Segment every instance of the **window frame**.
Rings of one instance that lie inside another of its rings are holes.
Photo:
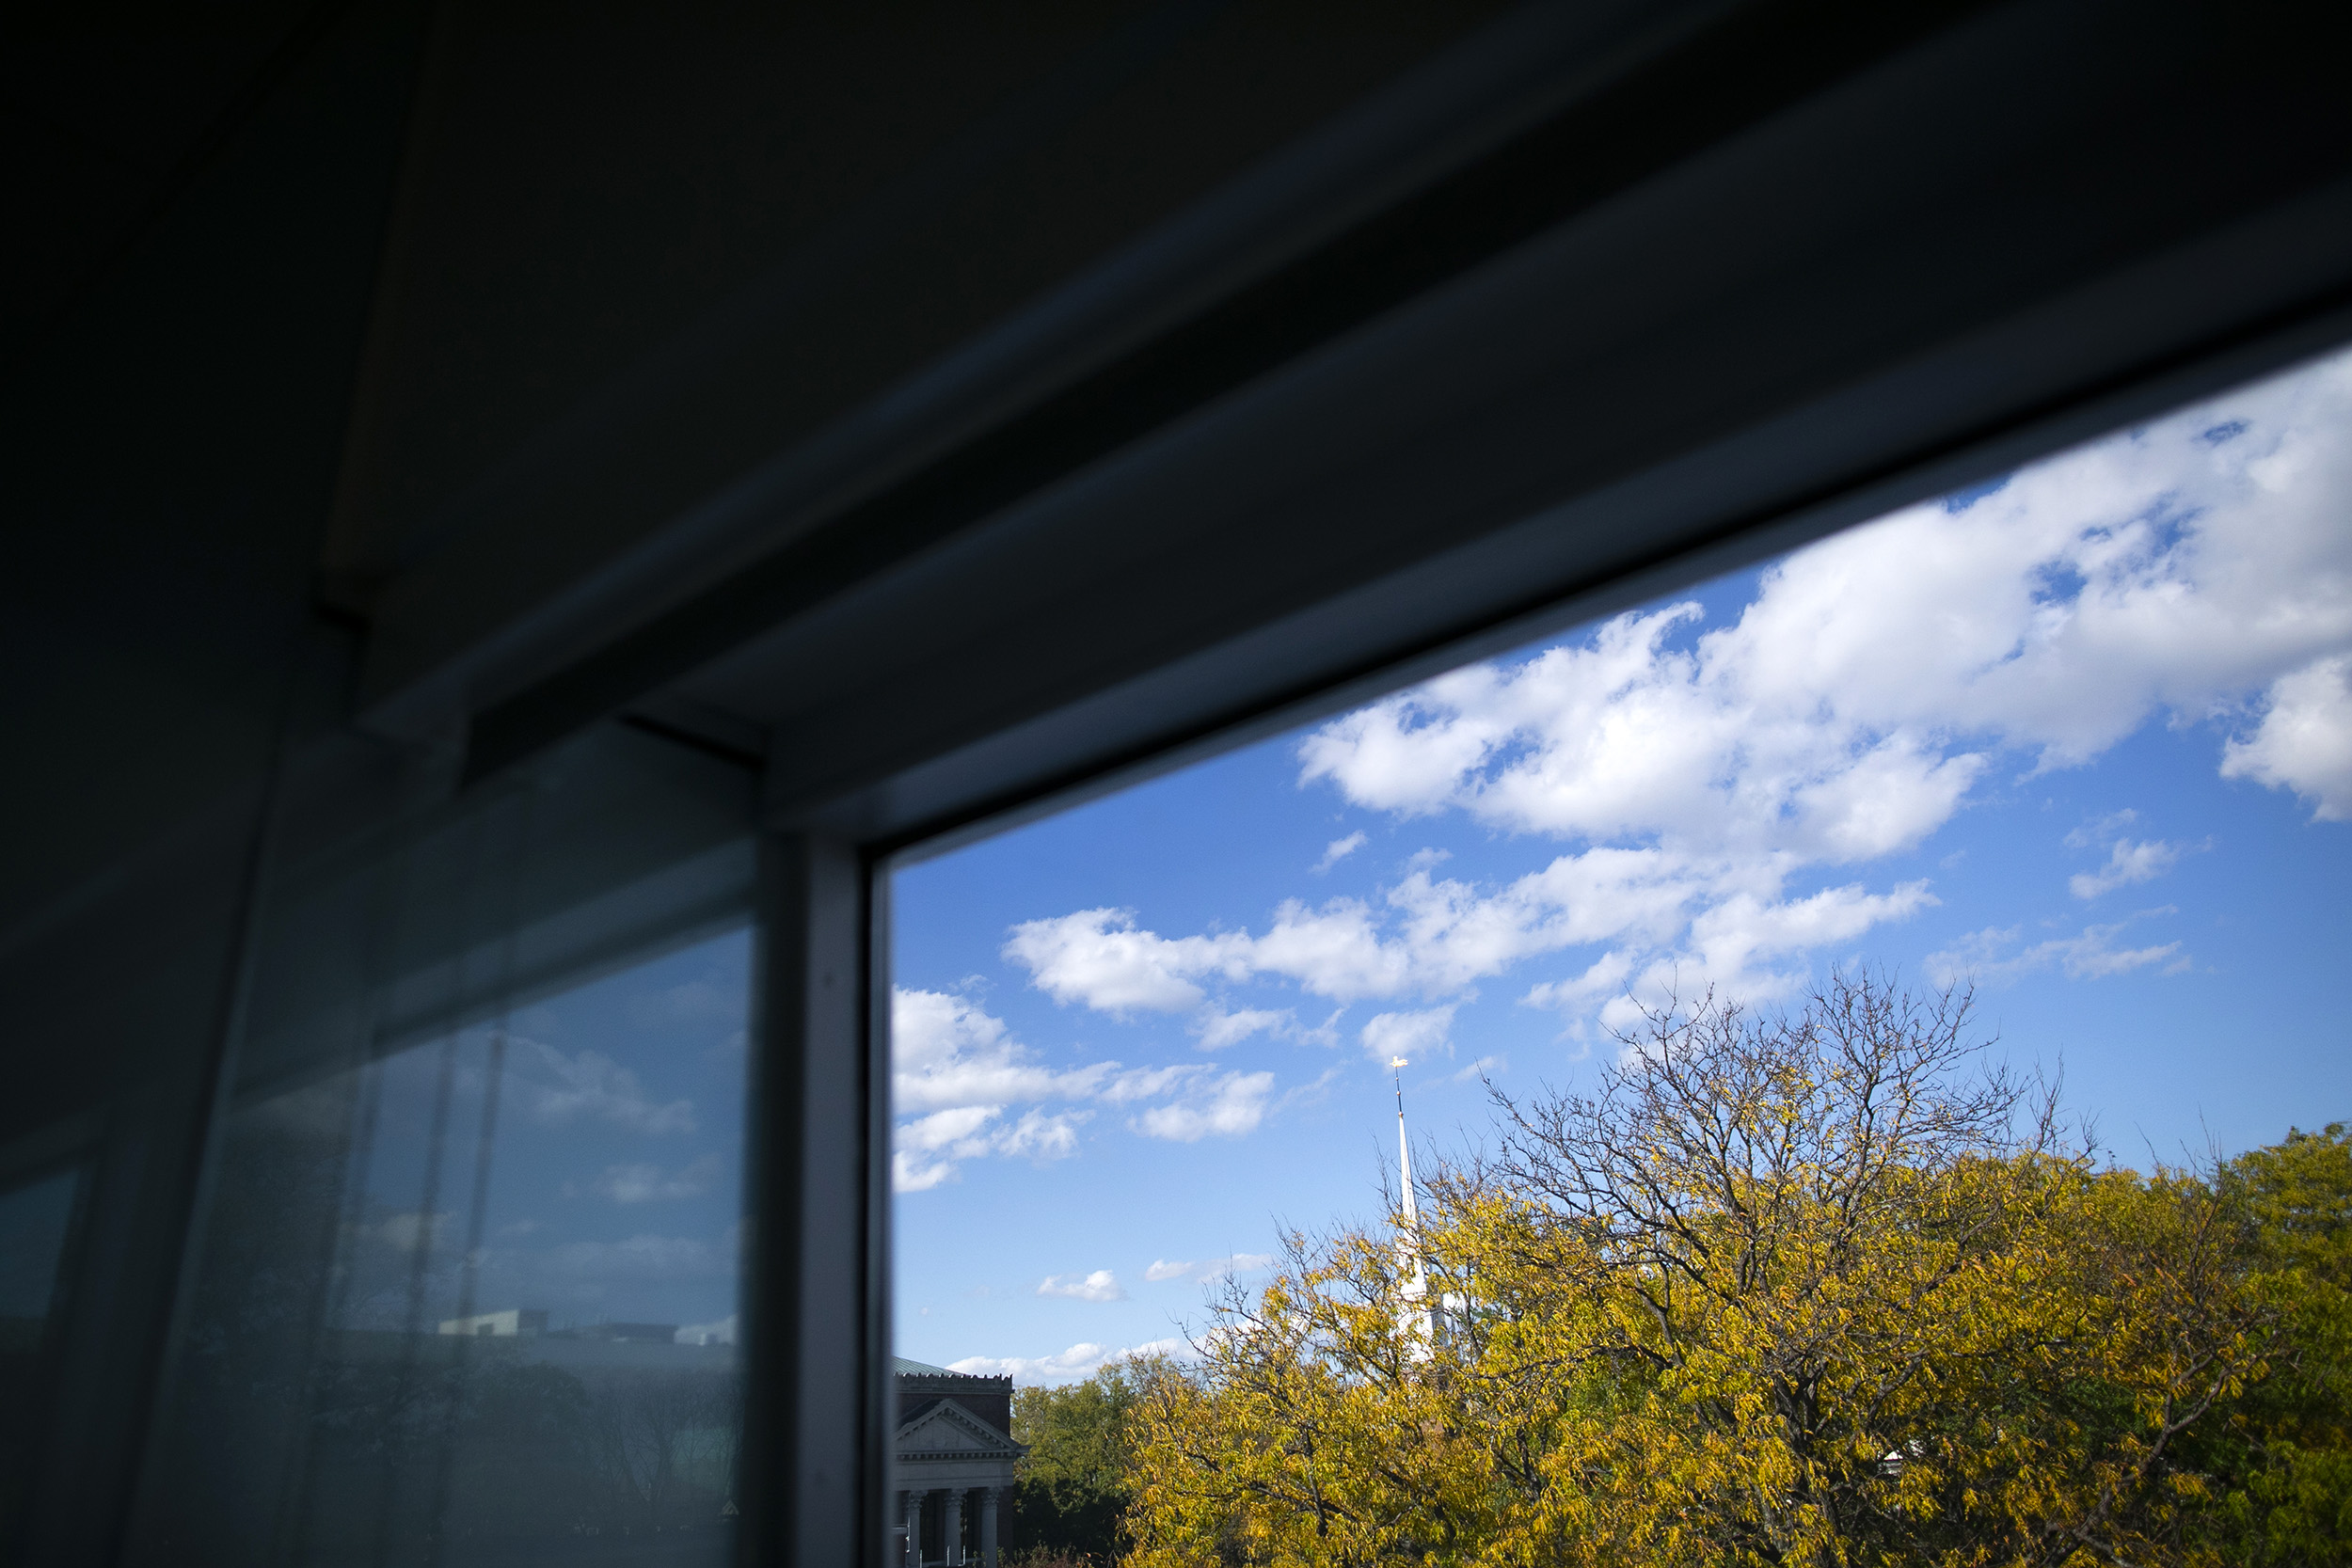
[[[1879,362],[1834,395],[1798,395],[1727,435],[1694,418],[1640,478],[1576,487],[1534,461],[1512,504],[1537,520],[1450,550],[1449,516],[1434,515],[1369,585],[1346,566],[1254,624],[1182,626],[1179,645],[1076,692],[1065,689],[934,726],[927,751],[826,776],[806,767],[835,733],[814,721],[771,729],[763,854],[763,1047],[775,1089],[759,1113],[766,1147],[798,1151],[765,1167],[758,1203],[794,1229],[764,1229],[752,1364],[766,1432],[748,1450],[785,1505],[747,1542],[744,1561],[881,1560],[897,1511],[889,1489],[884,1417],[888,1345],[887,881],[891,869],[1317,718],[1471,659],[1733,569],[2318,354],[2352,333],[2352,166],[2333,153],[2315,161],[2310,184],[2226,212],[2188,195],[2166,212],[2130,211],[2145,195],[2092,193],[2058,225],[2030,199],[1984,219],[2076,256],[1988,314],[1968,316],[1959,262],[1915,280],[1931,295],[1919,339],[1865,347]],[[960,567],[976,593],[1022,567],[1022,528],[1060,505],[1069,535],[1117,527],[1144,486],[1231,478],[1254,421],[1279,421],[1340,453],[1361,429],[1431,413],[1358,395],[1343,372],[1419,353],[1441,383],[1507,329],[1508,308],[1549,277],[1573,276],[1578,247],[1553,231],[1398,302],[1348,336],[1107,453],[1085,483],[976,501]],[[2043,74],[2131,107],[2137,119],[2075,134],[2110,160],[2163,111],[2126,79],[2159,54],[2167,70],[2211,87],[2220,120],[2281,85],[2231,61],[2194,59],[2196,27],[2137,51],[2103,51],[2099,29],[2057,7],[1957,8],[1927,34],[1825,86],[1814,82],[1732,140],[1762,143],[1783,171],[1866,127],[1887,91],[1965,76],[2002,51],[2044,44]],[[628,703],[632,678],[659,686],[675,673],[657,634],[635,644],[642,665],[604,660],[482,716],[487,759],[553,714]],[[1978,165],[1899,126],[1954,190],[1980,189],[2016,148],[1994,145]],[[1747,325],[1766,325],[1799,291],[1787,280],[1749,294]],[[1249,476],[1263,487],[1331,481],[1342,466],[1331,461]],[[1236,571],[1301,543],[1303,530],[1222,559]],[[850,1433],[861,1471],[850,1485],[819,1455]],[[1670,213],[1725,195],[1695,181],[1660,196]],[[863,1006],[830,994],[835,965],[855,962]],[[861,1379],[813,1375],[817,1366],[863,1357]],[[866,1207],[853,1225],[834,1205],[853,1189]],[[911,704],[924,670],[882,689]],[[1433,610],[1398,611],[1417,587],[1439,601]],[[2189,5],[2172,19],[2213,24],[2212,9]],[[761,679],[758,650],[732,656]]]

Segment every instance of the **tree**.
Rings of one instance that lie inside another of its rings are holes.
[[[2250,1564],[2352,1564],[2352,1139],[2341,1122],[2314,1133],[2293,1131],[2282,1144],[2251,1152],[2220,1166],[2217,1179],[2258,1287],[2275,1303],[2284,1326],[2271,1377],[2250,1389],[2224,1427],[2200,1445],[2199,1460],[2214,1476],[2217,1503],[2199,1533],[2230,1560]]]
[[[2248,1263],[2250,1200],[2185,1173],[2101,1170],[2060,1132],[2053,1094],[1988,1065],[1963,991],[1916,997],[1865,974],[1836,979],[1795,1013],[1763,1018],[1713,1001],[1652,1015],[1588,1095],[1495,1096],[1496,1153],[1433,1176],[1417,1234],[1362,1228],[1292,1240],[1287,1265],[1257,1298],[1228,1294],[1190,1382],[1156,1385],[1137,1415],[1136,1563],[1925,1563],[2221,1560],[2221,1496],[2199,1446],[2232,1426],[2292,1346],[2289,1288]],[[1398,1307],[1400,1275],[1417,1253],[1454,1308],[1430,1330]]]
[[[1017,1464],[1005,1542],[1009,1549],[1107,1562],[1122,1551],[1121,1523],[1129,1499],[1134,1459],[1127,1420],[1149,1386],[1172,1373],[1172,1365],[1161,1356],[1133,1356],[1107,1364],[1087,1380],[1062,1387],[1027,1386],[1014,1392],[1011,1434],[1029,1450]]]

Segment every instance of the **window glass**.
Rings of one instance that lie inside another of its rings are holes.
[[[24,1182],[0,1195],[0,1543],[13,1536],[36,1457],[34,1446],[47,1404],[48,1353],[54,1337],[63,1262],[82,1176],[78,1170],[67,1170]]]
[[[735,1339],[741,1237],[754,774],[616,724],[594,730],[473,788],[457,789],[450,755],[331,733],[294,749],[279,780],[227,1061],[227,1103],[210,1135],[191,1239],[122,1553],[130,1563],[717,1562],[729,1552],[740,1403]]]
[[[335,1562],[721,1562],[728,1558],[741,1404],[737,1354],[749,941],[739,929],[238,1106],[224,1138],[164,1429],[149,1465],[134,1560]]]
[[[2010,1559],[2036,1530],[2117,1560],[2194,1547],[2223,1559],[2340,1550],[2352,1370],[2335,1335],[2352,1280],[2352,1016],[2342,1000],[2352,890],[2352,356],[2337,356],[2191,407],[1281,736],[896,873],[893,1053],[900,1485],[924,1561],[979,1550],[974,1511],[994,1508],[1001,1550],[1190,1560],[1756,1560],[1931,1550]],[[1027,1447],[984,1477],[935,1458],[914,1418],[957,1394]],[[1713,1259],[1762,1259],[1729,1284]]]

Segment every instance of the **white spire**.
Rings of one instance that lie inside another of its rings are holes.
[[[1409,1146],[1401,1092],[1401,1069],[1409,1064],[1407,1059],[1399,1056],[1391,1058],[1392,1078],[1395,1083],[1400,1148],[1400,1164],[1403,1183],[1405,1214],[1408,1225],[1418,1242],[1418,1212],[1409,1156]]]
[[[1423,1262],[1416,1198],[1409,1160],[1409,1144],[1402,1103],[1401,1069],[1410,1063],[1401,1056],[1391,1058],[1396,1091],[1400,1147],[1400,1166],[1404,1197],[1405,1233],[1398,1243],[1400,1291],[1397,1318],[1400,1330],[1413,1336],[1416,1345],[1413,1359],[1426,1361],[1430,1356],[1438,1324],[1428,1304],[1429,1290]]]

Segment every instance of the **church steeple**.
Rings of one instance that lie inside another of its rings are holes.
[[[1400,1165],[1404,1195],[1404,1207],[1407,1225],[1418,1241],[1418,1223],[1417,1203],[1410,1166],[1409,1148],[1401,1089],[1401,1069],[1410,1063],[1405,1057],[1391,1057],[1392,1079],[1395,1088],[1400,1150]]]
[[[1410,1353],[1414,1360],[1429,1359],[1438,1325],[1429,1302],[1429,1289],[1424,1266],[1415,1189],[1410,1164],[1409,1143],[1402,1100],[1401,1069],[1410,1063],[1404,1057],[1391,1057],[1392,1080],[1395,1087],[1403,1194],[1404,1231],[1398,1243],[1399,1290],[1397,1320],[1401,1337],[1409,1335],[1413,1347]]]

